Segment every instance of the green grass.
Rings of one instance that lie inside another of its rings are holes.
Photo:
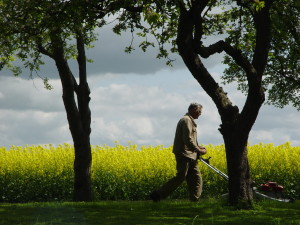
[[[168,200],[157,203],[149,201],[106,201],[87,203],[74,203],[70,202],[56,203],[38,203],[12,204],[4,203],[0,204],[0,225],[73,225],[77,224],[84,225],[104,224],[107,225],[115,224],[120,225],[131,225],[146,224],[148,225],[165,224],[180,225],[178,224],[191,225],[208,225],[227,224],[233,225],[238,224],[245,225],[249,224],[253,225],[262,224],[282,225],[291,224],[300,225],[300,201],[292,203],[272,202],[265,201],[256,203],[254,210],[237,210],[225,205],[220,200],[208,199],[196,203],[180,200]]]

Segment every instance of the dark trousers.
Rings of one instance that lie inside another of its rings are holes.
[[[176,161],[176,167],[177,171],[176,176],[172,178],[166,183],[157,190],[156,190],[159,195],[161,199],[163,199],[167,197],[174,191],[186,180],[188,188],[189,193],[189,197],[191,201],[196,201],[200,198],[202,191],[202,186],[203,182],[202,179],[201,174],[198,167],[198,161],[182,156],[175,155]]]

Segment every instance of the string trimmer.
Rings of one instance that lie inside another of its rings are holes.
[[[268,182],[264,184],[262,184],[260,185],[262,192],[263,190],[266,194],[261,193],[257,191],[257,188],[253,188],[253,192],[255,196],[256,197],[262,199],[266,199],[283,202],[290,202],[293,200],[291,199],[286,199],[282,198],[283,188],[280,184],[279,186],[276,182]],[[228,181],[229,177],[224,173],[218,169],[211,165],[209,161],[211,157],[204,159],[200,157],[199,160],[209,167],[211,169]]]

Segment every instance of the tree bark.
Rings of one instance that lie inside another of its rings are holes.
[[[229,179],[228,185],[229,189],[229,204],[238,206],[244,209],[247,208],[251,208],[252,206],[253,193],[252,186],[252,181],[250,177],[250,171],[247,154],[247,149],[246,145],[244,146],[240,146],[241,143],[235,143],[236,147],[234,145],[229,147],[227,142],[226,146],[226,154],[227,164]],[[232,142],[237,142],[233,138]]]
[[[229,204],[234,205],[240,207],[244,209],[253,207],[252,206],[253,193],[252,186],[252,181],[250,175],[250,171],[247,154],[247,149],[248,131],[238,131],[240,130],[232,131],[236,128],[230,129],[225,129],[224,128],[219,130],[222,133],[225,145],[226,153],[227,169],[229,179],[228,183],[229,197]]]
[[[91,120],[91,112],[89,107],[90,97],[90,91],[87,80],[86,64],[86,60],[84,43],[84,39],[80,31],[77,35],[77,45],[78,55],[77,60],[79,67],[79,77],[80,83],[77,92],[76,91],[77,96],[78,106],[80,118],[80,125],[82,136],[75,139],[74,138],[75,152],[74,171],[75,175],[74,190],[74,201],[88,201],[92,200],[91,175],[92,154],[91,153],[90,139],[91,127],[90,128]]]
[[[64,56],[63,41],[59,35],[53,33],[52,38],[52,43],[56,43],[54,45],[53,53],[51,56],[55,61],[58,70],[62,85],[62,90],[63,94],[62,96],[66,112],[70,130],[74,144],[75,155],[74,164],[74,201],[92,201],[91,174],[91,168],[92,158],[90,142],[90,136],[91,130],[90,126],[91,122],[91,114],[89,106],[90,98],[90,90],[87,82],[86,63],[83,38],[82,36],[78,36],[77,40],[78,60],[77,58],[79,69],[79,86],[70,69],[67,61]],[[75,92],[77,96],[77,105],[75,98]]]

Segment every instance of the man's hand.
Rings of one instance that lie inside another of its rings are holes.
[[[207,152],[206,148],[201,146],[199,146],[198,151],[198,153],[201,155],[199,156],[206,154]]]

